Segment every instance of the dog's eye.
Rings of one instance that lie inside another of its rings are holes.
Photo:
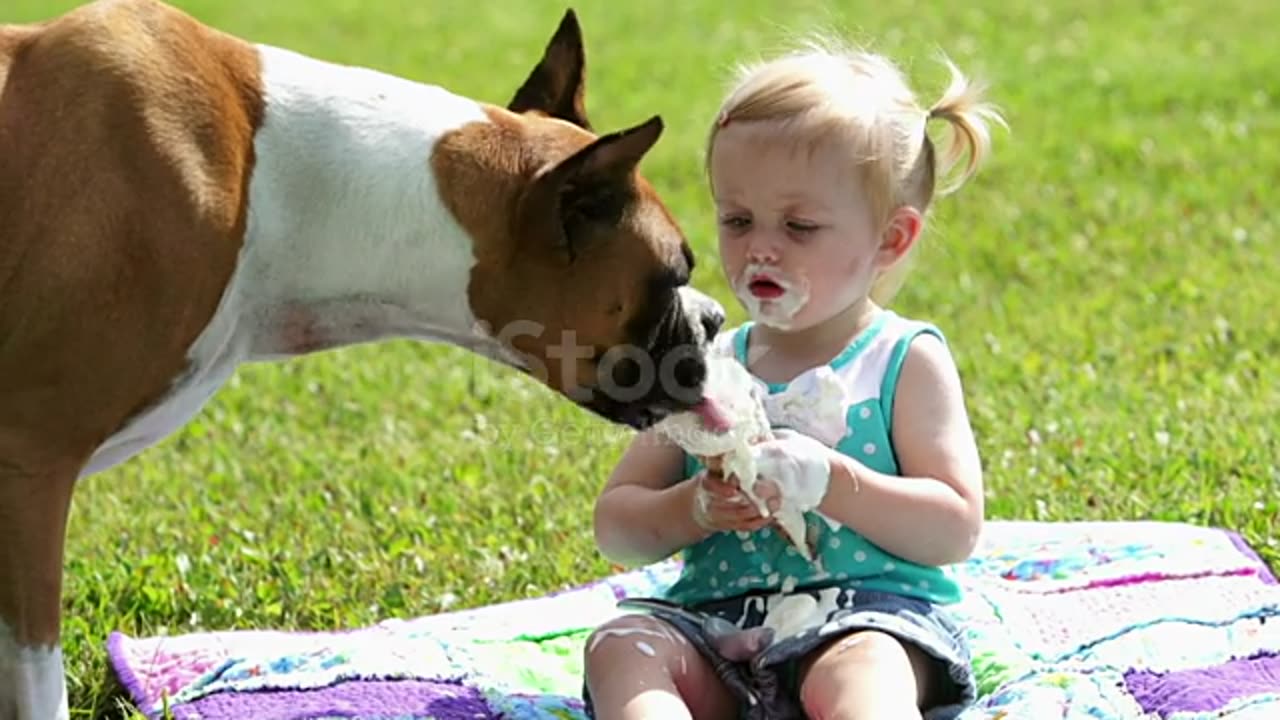
[[[571,218],[594,222],[617,222],[626,203],[627,195],[625,189],[613,183],[605,182],[583,182],[570,185],[563,189],[560,201],[567,220]]]
[[[620,222],[625,204],[625,196],[609,188],[591,188],[584,190],[574,190],[566,193],[561,197],[562,209],[561,219],[567,252],[571,262],[576,258],[579,250],[590,245],[595,237],[607,237]]]
[[[622,199],[615,193],[603,190],[578,194],[570,198],[565,210],[570,219],[595,223],[608,224],[616,223],[620,217],[623,205]]]

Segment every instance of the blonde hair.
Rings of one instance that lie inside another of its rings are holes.
[[[960,175],[939,191],[944,195],[955,191],[972,176],[990,153],[989,121],[1008,127],[997,109],[983,100],[984,85],[971,81],[949,59],[943,58],[952,79],[940,98],[926,109],[920,105],[900,70],[886,57],[817,36],[798,49],[777,58],[740,68],[734,86],[722,103],[707,141],[705,159],[708,172],[718,131],[733,123],[773,123],[779,137],[815,148],[835,140],[849,155],[850,162],[861,170],[877,227],[883,227],[896,209],[909,204],[924,216],[935,194],[937,180],[953,171],[967,153]],[[871,294],[876,303],[887,303],[900,287],[908,263],[901,262],[877,279]],[[949,144],[940,159],[927,132],[928,120],[943,119],[951,129]]]

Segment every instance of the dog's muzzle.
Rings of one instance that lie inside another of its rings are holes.
[[[646,429],[671,413],[689,409],[701,399],[707,373],[706,360],[707,346],[719,331],[725,319],[725,311],[715,300],[692,288],[684,287],[679,290],[678,297],[661,321],[649,349],[635,355],[627,354],[606,361],[598,368],[600,381],[586,407],[606,419],[640,430]]]
[[[696,342],[700,347],[704,347],[714,339],[726,319],[726,315],[722,306],[712,298],[693,288],[685,286],[679,289],[680,304],[690,326],[699,332]]]

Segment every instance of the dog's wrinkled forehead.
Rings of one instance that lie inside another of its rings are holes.
[[[585,57],[575,15],[567,13],[539,62],[505,107],[486,106],[487,121],[465,126],[442,137],[433,150],[432,165],[437,174],[442,199],[472,241],[475,260],[468,287],[469,309],[541,381],[611,420],[637,425],[695,400],[705,369],[700,353],[724,315],[717,305],[689,288],[695,257],[678,224],[639,167],[664,130],[657,115],[623,130],[600,133],[588,121],[584,99]],[[618,379],[619,393],[602,392],[607,379]]]
[[[666,263],[660,265],[652,272],[644,290],[644,296],[632,319],[629,330],[634,342],[647,350],[683,342],[696,344],[699,339],[691,321],[690,306],[697,300],[689,295],[689,283],[688,261],[683,259],[683,253],[667,254]]]

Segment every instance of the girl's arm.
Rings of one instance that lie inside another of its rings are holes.
[[[923,335],[911,342],[893,403],[892,438],[902,477],[882,474],[843,454],[831,452],[831,475],[828,491],[818,509],[829,517],[852,528],[886,551],[916,563],[935,566],[964,561],[972,552],[982,526],[984,514],[983,470],[966,410],[959,374],[945,345],[933,336]]]
[[[692,481],[676,482],[683,476],[683,452],[654,430],[639,433],[624,453],[597,499],[594,512],[595,539],[601,553],[613,561],[626,566],[638,566],[661,560],[711,534],[697,525],[693,512],[696,483]]]

